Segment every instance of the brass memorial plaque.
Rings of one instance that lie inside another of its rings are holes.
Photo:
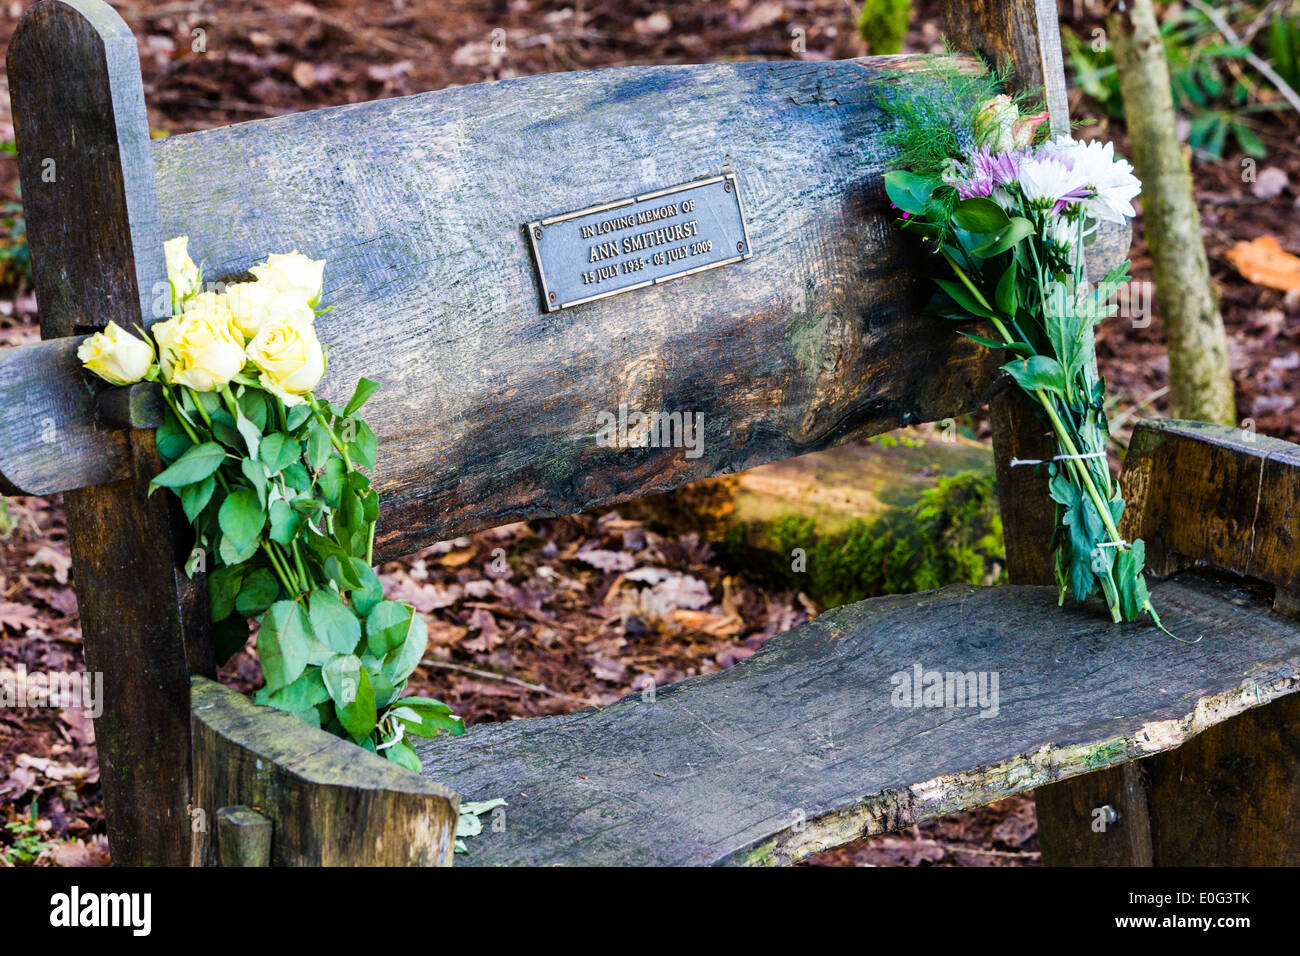
[[[712,177],[527,223],[525,227],[540,281],[544,310],[551,312],[751,258],[752,253],[734,172]]]

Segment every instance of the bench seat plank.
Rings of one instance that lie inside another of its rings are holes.
[[[421,747],[425,774],[457,791],[464,802],[502,797],[508,801],[504,833],[485,827],[461,862],[484,865],[788,863],[833,846],[1177,746],[1212,725],[1300,688],[1300,623],[1273,612],[1264,597],[1189,571],[1154,588],[1154,600],[1168,626],[1185,639],[1204,638],[1190,647],[1146,624],[1113,625],[1094,608],[1057,607],[1055,588],[954,586],[920,594],[874,599],[830,611],[807,625],[771,639],[757,655],[731,669],[660,688],[651,703],[633,694],[604,709],[476,727],[465,738],[433,740]],[[926,670],[998,672],[999,708],[986,717],[976,708],[892,706],[895,672],[911,674],[916,663]]]

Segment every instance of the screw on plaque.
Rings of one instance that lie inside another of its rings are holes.
[[[537,240],[542,238],[542,231],[540,227],[534,229],[534,236]]]
[[[730,180],[724,180],[724,190],[730,193],[731,189],[731,184]]]
[[[552,292],[549,292],[548,297],[550,301],[554,302],[556,299],[556,293]]]
[[[743,252],[744,248],[744,242],[737,242],[737,252]]]

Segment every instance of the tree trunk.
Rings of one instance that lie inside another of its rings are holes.
[[[1174,417],[1225,424],[1235,423],[1235,410],[1226,336],[1210,277],[1188,165],[1175,133],[1175,113],[1168,70],[1152,0],[1131,0],[1110,17],[1109,25],[1120,79],[1135,171],[1143,183],[1143,216],[1146,240],[1151,254],[1169,356],[1171,401]]]

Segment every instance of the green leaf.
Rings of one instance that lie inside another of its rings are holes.
[[[451,708],[441,702],[430,698],[404,697],[395,702],[390,713],[403,723],[407,733],[424,737],[432,737],[442,733],[458,736],[465,733],[465,726],[463,720],[452,712]]]
[[[213,621],[223,620],[234,612],[236,598],[241,588],[243,578],[247,569],[241,566],[223,566],[215,569],[207,576],[210,606],[210,616]]]
[[[258,451],[261,439],[261,431],[250,419],[245,416],[237,403],[235,407],[237,414],[235,420],[236,427],[239,433],[243,438],[247,448],[249,457],[253,459],[258,459]]]
[[[243,458],[240,463],[241,472],[256,492],[260,504],[265,505],[268,491],[268,482],[262,464],[253,458]]]
[[[367,646],[376,657],[385,657],[392,650],[402,645],[406,638],[414,615],[412,609],[401,603],[383,599],[369,613],[366,618],[366,634]]]
[[[258,544],[256,540],[242,549],[238,547],[227,535],[222,535],[218,548],[218,554],[224,565],[239,565],[253,557],[258,552]]]
[[[923,177],[913,173],[901,170],[894,170],[885,174],[884,179],[886,192],[891,202],[902,211],[916,216],[924,213],[931,193],[940,184],[938,180]]]
[[[274,541],[283,545],[289,545],[299,532],[303,524],[303,519],[302,515],[282,499],[277,499],[271,503],[269,510],[270,530],[269,536]]]
[[[353,394],[343,410],[343,417],[349,418],[357,412],[382,384],[364,377],[359,379]]]
[[[999,233],[1009,225],[1010,220],[1006,212],[993,200],[981,197],[975,197],[963,200],[957,204],[953,214],[953,221],[962,228],[974,233],[988,234]]]
[[[1014,318],[1018,308],[1018,292],[1017,288],[1018,268],[1014,258],[999,280],[995,294],[995,303],[1004,315],[1009,318]]]
[[[258,387],[244,388],[236,401],[241,412],[256,428],[260,434],[265,431],[269,416],[267,394]]]
[[[995,349],[1006,349],[1020,355],[1029,356],[1033,354],[1031,348],[1023,343],[1017,342],[1006,343],[1000,340],[964,332],[960,332],[960,334],[988,348]]]
[[[194,444],[184,430],[175,414],[168,408],[166,412],[163,424],[156,430],[155,437],[156,446],[163,461],[168,464],[172,463]]]
[[[180,491],[180,498],[183,510],[188,521],[193,524],[211,499],[216,485],[214,475],[209,475],[198,483],[185,486]]]
[[[359,741],[368,737],[376,725],[377,713],[368,674],[362,666],[359,658],[351,654],[339,654],[330,659],[321,669],[322,677],[336,708],[336,716],[352,738]]]
[[[358,574],[351,561],[345,554],[336,554],[332,553],[323,559],[323,568],[327,577],[338,586],[341,591],[351,591],[361,589],[365,586],[362,579]],[[322,539],[315,537],[309,539],[309,543],[315,548]]]
[[[236,601],[236,610],[246,617],[252,617],[263,612],[274,602],[280,591],[280,583],[271,569],[264,567],[259,567],[251,571],[245,576]]]
[[[368,615],[383,598],[382,584],[373,569],[369,567],[363,559],[352,557],[348,559],[353,571],[361,582],[361,587],[354,590],[351,596],[353,606],[359,615]]]
[[[324,465],[332,449],[332,444],[329,430],[317,421],[311,428],[308,435],[306,450],[307,461],[313,471],[319,471]]]
[[[379,752],[387,759],[415,773],[420,773],[422,769],[422,764],[415,750],[404,740],[399,740]]]
[[[395,684],[405,680],[420,663],[427,648],[427,625],[422,615],[412,612],[409,626],[400,645],[392,650],[384,660],[383,673]]]
[[[190,448],[153,480],[150,485],[150,492],[157,486],[175,488],[197,483],[211,475],[219,468],[225,457],[225,450],[216,442],[206,442]]]
[[[311,592],[309,599],[309,620],[317,637],[337,653],[350,654],[354,652],[361,638],[361,623],[354,612],[349,608],[329,589],[318,589]]]
[[[1064,372],[1060,364],[1054,359],[1047,356],[1035,355],[1027,359],[1016,360],[1001,367],[1026,391],[1038,390],[1051,392],[1063,396],[1065,392]]]
[[[957,303],[957,305],[974,316],[986,318],[997,318],[996,314],[979,303],[965,286],[957,282],[943,279],[934,279],[935,283]]]
[[[257,642],[260,660],[267,687],[272,694],[297,680],[307,665],[307,656],[310,634],[310,626],[298,602],[285,600],[274,603],[262,617]]]
[[[316,706],[330,699],[330,694],[324,682],[321,669],[316,668],[308,668],[294,682],[265,697],[265,703],[280,710],[295,714]]]
[[[1007,251],[1034,233],[1033,224],[1027,219],[1020,217],[1010,219],[1007,225],[998,230],[993,239],[988,242],[973,249],[974,254],[987,259]]]
[[[311,418],[313,413],[311,407],[306,404],[301,404],[288,408],[286,415],[287,428],[289,432],[296,432],[298,428]]]
[[[241,552],[251,545],[256,545],[265,525],[267,516],[260,503],[256,491],[250,488],[242,488],[232,492],[222,504],[218,514],[219,526],[234,548]]]
[[[319,483],[324,498],[331,508],[338,508],[341,500],[342,491],[345,486],[347,475],[346,466],[341,458],[334,456],[327,461]]]
[[[301,444],[297,439],[284,433],[277,432],[266,436],[261,442],[259,458],[273,476],[300,459],[302,452]]]
[[[369,469],[374,469],[377,453],[377,439],[374,433],[364,421],[354,419],[355,436],[347,445],[350,456],[354,463]]]

